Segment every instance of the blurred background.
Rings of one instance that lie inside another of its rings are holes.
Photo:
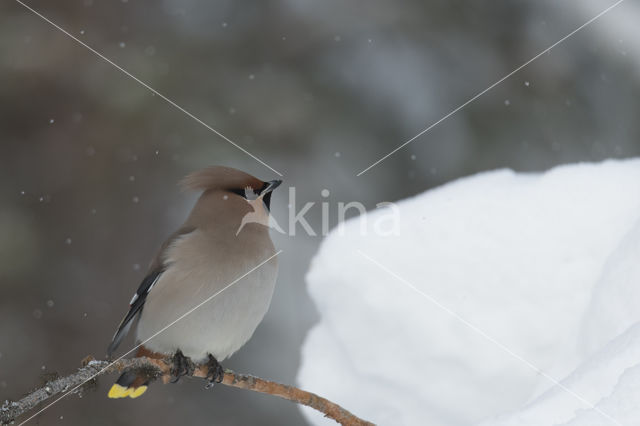
[[[259,0],[242,1],[166,0],[159,2],[82,0],[50,2],[30,0],[29,5],[282,173],[285,183],[273,196],[273,213],[280,225],[287,225],[290,209],[315,201],[306,218],[320,234],[320,202],[330,202],[330,225],[336,225],[338,202],[359,201],[372,210],[378,202],[400,200],[459,177],[505,166],[520,171],[538,171],[563,163],[640,156],[640,5],[627,1],[363,175],[355,176],[375,161],[614,3],[597,0],[460,1],[452,0],[359,1]],[[176,184],[186,173],[215,163],[243,169],[265,180],[277,175],[140,85],[13,0],[0,1],[0,400],[16,399],[54,373],[72,373],[88,353],[102,359],[114,331],[159,244],[183,221],[198,194],[180,192]],[[39,417],[35,424],[99,425],[172,424],[266,425],[305,424],[295,405],[275,398],[223,387],[206,392],[201,381],[185,380],[174,386],[154,386],[138,400],[107,400],[106,393],[115,377],[100,377],[95,389],[64,399]],[[322,235],[308,236],[299,226],[295,236],[274,234],[275,245],[282,250],[279,281],[269,313],[250,342],[224,365],[230,368],[287,383],[295,383],[300,347],[317,314],[305,291],[304,276]],[[289,198],[287,186],[296,188],[295,207]],[[130,336],[121,347],[121,354],[135,343]]]

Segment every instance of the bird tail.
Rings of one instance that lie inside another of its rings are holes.
[[[149,382],[148,376],[139,371],[128,371],[123,373],[113,385],[108,393],[108,397],[113,399],[129,397],[132,398],[136,398],[142,395],[147,389]]]
[[[145,393],[150,382],[154,376],[154,371],[143,368],[133,370],[125,371],[118,379],[108,392],[108,397],[112,399],[131,397],[136,398]],[[145,357],[157,359],[163,359],[165,355],[151,351],[141,345],[136,353],[136,357]]]

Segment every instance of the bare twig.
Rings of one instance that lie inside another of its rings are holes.
[[[32,410],[39,404],[53,397],[64,393],[77,387],[97,375],[133,369],[144,369],[152,372],[156,379],[160,378],[165,384],[171,380],[171,359],[160,360],[142,357],[130,359],[121,359],[111,363],[88,358],[84,366],[75,373],[47,382],[44,386],[33,391],[18,401],[6,401],[0,408],[0,424],[7,424]],[[249,375],[242,374],[226,369],[221,384],[234,387],[272,395],[313,408],[328,417],[343,425],[356,426],[370,426],[374,424],[359,418],[340,406],[322,397],[295,387],[274,382]],[[188,375],[199,378],[207,378],[208,365],[194,365],[193,371]]]

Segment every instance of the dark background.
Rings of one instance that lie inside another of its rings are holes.
[[[359,201],[372,210],[377,202],[399,200],[461,176],[506,166],[519,171],[539,171],[560,163],[640,156],[640,40],[638,3],[627,1],[359,178],[357,173],[597,14],[614,2],[577,0],[555,1],[301,1],[137,1],[28,1],[29,5],[284,174],[285,184],[274,194],[273,216],[284,227],[288,219],[288,187],[295,187],[297,208],[307,202],[317,202],[306,218],[320,232],[320,201],[330,202],[331,224],[337,223],[337,202]],[[157,246],[183,221],[197,194],[181,193],[176,184],[187,172],[215,163],[243,169],[265,180],[276,178],[275,174],[12,0],[0,3],[0,400],[18,398],[52,372],[70,373],[88,353],[101,358]],[[63,399],[32,423],[82,425],[186,424],[263,425],[298,424],[305,422],[294,405],[279,399],[220,386],[206,392],[201,381],[187,380],[172,386],[155,385],[139,400],[108,400],[105,394],[115,377],[100,377],[96,390]],[[317,315],[305,291],[304,274],[322,237],[307,236],[299,227],[295,236],[274,234],[275,245],[282,250],[279,281],[271,308],[252,340],[225,364],[228,368],[294,384],[301,343]],[[329,198],[321,198],[321,189],[331,190]],[[121,350],[134,345],[129,337]]]

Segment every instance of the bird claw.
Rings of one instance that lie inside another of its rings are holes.
[[[170,382],[175,384],[183,376],[192,374],[194,370],[192,362],[179,350],[175,354],[172,359],[173,364],[171,370],[171,374],[176,378]]]
[[[215,383],[221,383],[224,377],[224,370],[215,357],[209,354],[209,360],[207,364],[208,368],[208,372],[206,378],[208,382],[205,388],[209,389],[213,387]]]

